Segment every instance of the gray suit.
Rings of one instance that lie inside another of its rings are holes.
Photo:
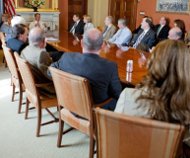
[[[108,31],[106,26],[104,29],[103,34],[103,36],[104,40],[107,41],[114,35],[116,31],[116,27],[114,25],[110,25],[112,26],[108,28]]]
[[[22,51],[20,56],[31,64],[32,68],[32,71],[36,82],[38,83],[51,82],[53,83],[54,82],[50,81],[51,79],[47,74],[48,67],[49,67],[52,62],[52,59],[49,54],[45,49],[41,49],[33,45],[29,45]],[[55,91],[52,83],[52,86],[50,86],[43,88],[44,91],[50,94],[55,93]]]

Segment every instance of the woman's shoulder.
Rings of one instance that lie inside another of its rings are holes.
[[[129,88],[125,88],[122,92],[117,103],[115,111],[116,112],[122,113],[133,116],[145,116],[146,118],[148,111],[148,109],[142,108],[141,109],[140,102],[137,100],[139,96],[143,93],[144,93],[144,91],[143,89]]]

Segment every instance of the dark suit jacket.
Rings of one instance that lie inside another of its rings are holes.
[[[85,25],[83,21],[81,19],[78,24],[75,28],[75,30],[74,34],[78,34],[82,35],[84,32],[84,25]],[[71,28],[70,26],[69,32],[71,30],[75,23],[72,23]]]
[[[29,44],[27,43],[22,42],[24,41],[19,40],[16,38],[12,38],[8,40],[7,43],[7,47],[11,49],[12,52],[18,52],[20,54],[23,49]]]
[[[139,46],[143,48],[144,51],[149,51],[149,49],[150,49],[155,45],[156,41],[156,34],[153,30],[153,29],[150,28],[149,30],[145,35],[141,41],[139,45],[138,47],[137,45],[137,49]],[[140,35],[143,31],[142,29],[141,29],[136,36],[134,36],[130,43],[131,46],[133,46],[133,45],[136,41]]]
[[[164,25],[157,36],[157,41],[159,42],[163,40],[168,38],[168,33],[170,29],[171,28],[167,25],[165,25],[165,27]],[[159,30],[160,24],[159,24],[155,26],[155,29],[156,35],[158,30]]]
[[[91,86],[93,98],[95,103],[99,103],[104,101],[110,97],[112,97],[116,99],[118,99],[122,89],[118,75],[118,71],[116,63],[107,60],[102,58],[95,54],[91,54],[69,53],[65,53],[59,61],[52,64],[51,65],[51,66],[67,72],[87,78],[89,81]]]

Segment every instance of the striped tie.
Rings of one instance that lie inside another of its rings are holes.
[[[143,38],[145,34],[145,31],[143,31],[140,35],[136,41],[133,46],[133,48],[137,48],[137,47]]]

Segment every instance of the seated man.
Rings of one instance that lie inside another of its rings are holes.
[[[7,41],[11,38],[14,38],[15,36],[13,32],[13,27],[17,24],[25,24],[25,19],[23,17],[19,16],[14,16],[11,20],[11,15],[8,19],[8,21],[3,23],[1,27],[1,33],[2,31],[5,35],[5,41]]]
[[[30,23],[29,28],[30,30],[35,27],[39,27],[45,31],[47,30],[45,23],[44,24],[41,20],[41,15],[39,13],[35,13],[34,16],[34,21]]]
[[[105,27],[103,33],[103,37],[104,41],[108,41],[115,33],[116,32],[116,28],[113,24],[113,17],[111,16],[107,16],[105,19],[104,24],[105,22]]]
[[[174,27],[172,28],[171,28],[168,35],[168,39],[175,40],[181,40],[182,38],[182,34],[183,36],[182,30],[178,27]]]
[[[165,17],[161,17],[160,22],[159,24],[155,26],[155,30],[157,38],[157,42],[159,42],[163,40],[168,38],[168,33],[170,29],[169,24],[169,20]]]
[[[13,30],[12,32],[11,21],[11,16],[8,14],[3,14],[2,20],[3,19],[0,29],[0,33],[1,31],[4,35],[4,39],[6,42],[9,38],[9,35],[7,34],[11,34],[10,37],[11,38],[12,38],[12,34]]]
[[[7,43],[7,47],[11,49],[13,53],[14,51],[15,53],[15,51],[19,53],[20,54],[23,49],[28,45],[28,29],[26,25],[22,24],[17,24],[19,25],[15,25],[13,28],[13,33],[15,36],[15,37],[8,40]]]
[[[84,32],[84,25],[85,25],[83,21],[82,19],[81,21],[79,14],[74,14],[73,17],[73,21],[74,21],[71,26],[69,30],[69,32],[71,32],[73,34],[77,34],[82,35]]]
[[[102,34],[99,30],[95,29],[90,29],[84,33],[83,39],[81,42],[82,47],[83,51],[83,54],[77,53],[65,53],[59,61],[52,64],[51,65],[51,66],[67,72],[87,78],[89,81],[91,86],[93,99],[95,103],[100,103],[111,97],[115,99],[104,108],[106,108],[112,110],[114,110],[116,101],[118,98],[120,94],[121,90],[121,86],[118,74],[117,64],[107,60],[100,57],[99,53],[103,44],[103,38]]]
[[[45,49],[46,44],[45,39],[45,33],[41,28],[37,27],[36,27],[32,29],[29,34],[29,44],[21,53],[21,57],[26,60],[31,64],[33,69],[33,73],[35,77],[37,83],[41,83],[48,82],[52,79],[47,75],[47,70],[51,63],[52,63],[52,59],[49,54]],[[55,92],[54,87],[52,86],[48,86],[44,88],[43,87],[43,91],[48,94],[54,94]]]
[[[146,17],[142,19],[141,26],[142,30],[140,30],[136,36],[134,36],[129,45],[133,47],[134,48],[140,48],[144,50],[145,51],[149,52],[151,48],[155,45],[156,41],[156,33],[153,31],[152,26],[153,26],[152,21],[150,18]]]
[[[127,26],[126,21],[125,19],[119,19],[118,21],[118,25],[119,29],[116,33],[112,38],[107,41],[112,44],[121,45],[125,43],[128,44],[130,41],[132,36],[132,32],[130,30]]]

